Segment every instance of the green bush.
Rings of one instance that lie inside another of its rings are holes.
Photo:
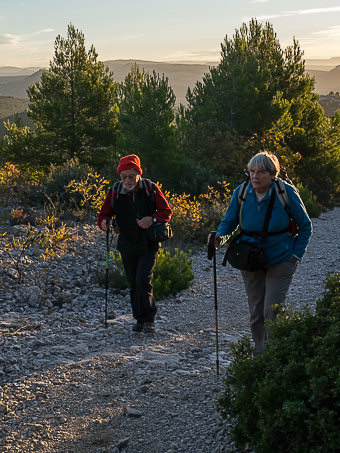
[[[189,287],[194,277],[192,270],[192,260],[189,254],[183,251],[179,252],[177,248],[173,254],[160,248],[156,261],[154,272],[153,286],[155,299],[159,300],[163,297],[167,296],[171,294],[174,295],[180,291]],[[111,253],[110,255],[113,260],[114,270],[110,272],[110,285],[118,289],[128,288],[129,284],[123,267],[120,253],[117,257]]]
[[[238,446],[248,444],[257,453],[290,453],[332,453],[338,450],[340,442],[338,421],[340,417],[340,380],[339,376],[340,362],[340,273],[328,277],[324,297],[318,300],[315,312],[307,309],[300,313],[283,309],[276,320],[271,325],[271,335],[264,354],[253,356],[253,349],[247,337],[231,347],[235,358],[227,372],[225,380],[226,387],[218,407],[221,415],[232,423],[231,436]]]
[[[310,217],[319,217],[322,212],[322,207],[318,202],[316,196],[306,187],[301,184],[297,184],[297,188],[299,192],[301,198],[306,208],[307,212]]]
[[[73,159],[64,164],[58,166],[53,164],[51,165],[50,170],[46,178],[42,181],[43,187],[43,193],[45,194],[53,200],[53,202],[57,202],[65,208],[73,207],[75,203],[79,205],[82,199],[81,194],[74,194],[67,187],[71,181],[79,182],[86,178],[91,171],[90,167],[86,164],[79,164],[78,159]],[[43,194],[42,201],[46,201]]]
[[[168,250],[167,252],[160,248],[157,258],[154,273],[154,282],[153,280],[154,296],[156,300],[158,300],[165,296],[174,295],[180,291],[186,289],[190,286],[194,276],[192,272],[192,258],[190,258],[190,252],[186,254],[183,250],[179,252],[177,248],[172,256]]]
[[[113,270],[109,272],[109,278],[110,286],[114,286],[112,287],[119,289],[124,289],[129,288],[129,284],[123,265],[120,253],[114,254],[112,251],[110,254],[110,258],[112,259],[113,263]]]

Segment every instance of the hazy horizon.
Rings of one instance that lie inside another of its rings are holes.
[[[117,59],[111,58],[106,59],[108,60],[99,60],[104,63],[106,62],[113,61],[132,62],[137,61],[149,63],[170,64],[197,65],[215,65],[219,63],[219,60],[211,61],[199,61],[191,60],[175,61],[149,60],[145,58],[121,58]],[[307,67],[314,65],[326,68],[332,68],[340,65],[340,55],[328,58],[322,59],[308,59],[304,58]],[[35,69],[33,70],[49,68],[49,63],[45,66],[39,66],[29,65],[24,67],[20,66],[9,65],[3,64],[5,65],[0,65],[0,69],[10,68],[24,70]]]
[[[219,0],[212,0],[208,2],[201,0],[174,1],[170,4],[152,0],[122,2],[115,0],[98,0],[94,2],[87,0],[60,0],[57,4],[43,0],[11,0],[11,2],[2,2],[0,14],[0,66],[25,67],[47,67],[54,54],[54,43],[57,35],[66,36],[68,23],[71,23],[84,33],[87,48],[93,45],[98,53],[98,59],[102,61],[113,60],[140,60],[177,63],[212,63],[220,60],[220,45],[226,35],[231,38],[236,30],[253,16],[264,22],[271,22],[283,49],[293,43],[293,36],[299,41],[306,60],[314,59],[329,59],[339,54],[340,34],[340,6],[338,1],[330,0],[300,0],[297,7],[297,1],[287,0],[284,4],[277,0],[245,0],[235,3]]]

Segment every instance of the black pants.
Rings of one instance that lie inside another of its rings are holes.
[[[152,280],[153,278],[153,271],[157,254],[157,250],[153,250],[144,255],[138,255],[123,253],[121,252],[122,261],[131,289],[130,294],[133,316],[139,323],[149,322],[153,322],[157,310],[153,294]]]

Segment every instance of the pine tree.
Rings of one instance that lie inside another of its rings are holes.
[[[55,42],[55,53],[48,70],[43,72],[40,81],[30,86],[28,90],[29,104],[28,114],[33,121],[38,133],[42,137],[45,148],[53,162],[64,162],[75,157],[87,161],[95,161],[100,158],[104,147],[114,143],[116,135],[118,107],[117,106],[118,84],[113,81],[113,75],[102,63],[97,61],[98,56],[93,46],[86,52],[84,34],[69,24],[66,39],[59,35]]]
[[[197,82],[193,90],[188,90],[187,97],[188,105],[184,115],[186,125],[185,136],[185,148],[189,157],[207,168],[213,168],[217,178],[223,176],[234,183],[235,163],[242,169],[254,152],[249,143],[256,136],[260,141],[276,132],[281,141],[272,139],[270,151],[275,152],[281,157],[283,143],[289,160],[290,156],[301,156],[300,161],[294,166],[299,177],[317,170],[313,166],[326,130],[324,112],[318,101],[318,95],[313,92],[315,82],[305,70],[302,50],[295,38],[292,45],[283,50],[270,22],[262,24],[253,18],[248,25],[244,23],[231,39],[227,37],[221,45],[221,61],[206,74],[201,82]],[[313,191],[319,191],[319,184],[313,184]],[[328,156],[325,165],[333,164]]]
[[[144,172],[147,176],[155,180],[159,179],[169,187],[174,183],[179,162],[175,139],[174,112],[174,107],[176,99],[173,90],[169,85],[167,78],[156,73],[149,74],[135,65],[128,74],[120,87],[119,119],[120,133],[118,141],[118,149],[123,154],[137,153],[141,158]]]

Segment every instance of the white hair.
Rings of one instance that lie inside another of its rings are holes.
[[[261,170],[268,171],[272,175],[277,177],[280,171],[280,166],[279,162],[277,158],[274,154],[265,151],[256,154],[249,162],[247,166],[249,172],[254,166]]]

